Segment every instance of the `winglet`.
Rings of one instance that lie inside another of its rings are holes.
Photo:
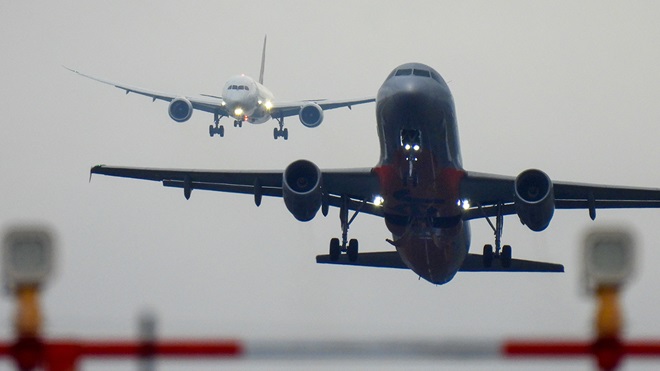
[[[263,48],[262,53],[261,66],[259,78],[259,83],[263,85],[263,81],[265,65],[265,57],[266,47],[267,35],[265,35],[264,40]]]
[[[104,166],[105,165],[94,165],[90,170],[89,178],[89,182],[91,183],[92,175],[97,172],[98,169]]]

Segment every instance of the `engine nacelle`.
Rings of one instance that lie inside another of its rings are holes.
[[[282,186],[283,199],[287,208],[298,221],[308,221],[312,220],[322,205],[321,176],[321,170],[313,163],[306,160],[299,160],[290,164],[284,171]]]
[[[527,226],[532,230],[537,232],[546,229],[550,222],[553,216],[555,207],[553,185],[551,180],[544,172],[535,169],[531,169],[523,172],[516,178],[514,188],[514,199],[516,211],[522,223]]]
[[[314,128],[318,126],[322,123],[324,117],[323,110],[318,104],[311,102],[301,107],[299,114],[299,118],[302,124],[306,127],[310,128]]]
[[[190,119],[193,111],[192,105],[190,101],[184,97],[178,97],[170,102],[168,110],[169,115],[174,121],[179,122],[184,122]]]

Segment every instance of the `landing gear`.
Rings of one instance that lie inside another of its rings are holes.
[[[403,178],[403,185],[407,187],[410,183],[413,187],[415,187],[419,184],[417,173],[416,171],[412,171],[413,169],[411,164],[409,168],[409,172]]]
[[[283,120],[285,119],[282,117],[277,118],[279,129],[278,128],[274,128],[274,139],[276,140],[280,137],[284,137],[284,140],[288,140],[288,130],[287,128],[283,128],[284,124]]]
[[[351,239],[349,242],[347,249],[347,253],[349,260],[349,261],[354,262],[357,260],[358,256],[358,247],[359,247],[357,239]]]
[[[221,117],[217,114],[214,114],[214,124],[209,126],[209,134],[212,138],[217,133],[220,137],[224,137],[224,126],[218,124]]]
[[[508,268],[511,266],[512,258],[512,249],[510,245],[504,245],[499,253],[493,252],[493,246],[489,244],[485,244],[483,250],[483,263],[485,268],[491,268],[493,263],[494,259],[499,259],[500,263],[503,268]]]
[[[494,257],[493,246],[489,244],[485,244],[483,250],[483,261],[484,267],[489,268],[492,266],[493,261]]]
[[[274,128],[274,138],[276,141],[279,137],[283,137],[285,141],[286,140],[288,139],[288,129],[286,128],[282,130],[278,130],[278,128]]]
[[[401,145],[404,151],[405,159],[408,163],[408,168],[407,172],[403,177],[404,187],[411,183],[414,188],[418,185],[418,178],[416,168],[416,164],[418,160],[417,154],[421,149],[421,133],[419,130],[409,129],[401,129],[400,136]]]
[[[238,120],[234,120],[234,127],[237,127],[241,128],[242,126],[242,121]]]
[[[337,238],[332,238],[330,241],[329,255],[331,261],[337,261],[341,253],[341,249],[339,239]]]
[[[339,238],[332,238],[330,242],[330,248],[329,255],[331,261],[337,261],[342,252],[345,252],[348,257],[349,261],[354,262],[358,259],[359,248],[358,239],[352,239],[348,240],[348,231],[350,224],[354,221],[362,206],[360,206],[349,219],[348,216],[349,208],[348,208],[350,200],[348,196],[342,196],[340,208],[340,218],[342,233],[341,244]],[[366,203],[363,201],[362,205]]]
[[[222,125],[216,126],[210,125],[209,128],[209,133],[212,138],[215,134],[217,134],[221,137],[224,137],[224,128]]]
[[[496,259],[500,260],[500,263],[503,268],[508,268],[511,266],[512,258],[512,249],[510,245],[501,246],[501,237],[503,229],[503,225],[502,204],[498,204],[497,209],[496,222],[494,226],[488,217],[485,218],[493,230],[495,235],[495,250],[493,250],[493,246],[489,244],[484,245],[483,252],[483,263],[485,268],[489,268],[492,267],[493,261]]]

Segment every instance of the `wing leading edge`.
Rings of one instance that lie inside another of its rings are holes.
[[[224,116],[229,116],[223,105],[223,101],[222,97],[207,95],[199,97],[166,93],[157,91],[114,82],[91,76],[65,66],[66,69],[79,75],[105,84],[110,85],[125,91],[127,93],[134,93],[152,98],[152,101],[159,100],[170,102],[179,97],[184,97],[191,103],[193,108],[199,110]]]

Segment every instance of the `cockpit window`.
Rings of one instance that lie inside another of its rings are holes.
[[[437,73],[433,72],[431,72],[431,77],[435,80],[440,83],[443,83],[442,79],[440,77]]]
[[[248,91],[250,90],[248,86],[244,85],[232,85],[227,89],[232,90],[244,90]]]
[[[420,77],[429,77],[441,84],[445,83],[442,78],[435,72],[428,69],[420,69],[404,68],[393,71],[388,77],[386,81],[395,76],[407,76],[412,75]]]

